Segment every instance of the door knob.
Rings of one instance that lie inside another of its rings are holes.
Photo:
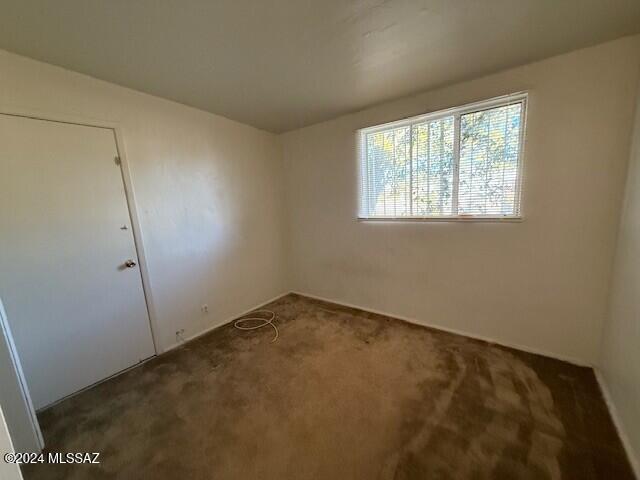
[[[128,268],[132,268],[136,266],[137,265],[136,261],[132,260],[133,259],[129,259],[125,261],[124,265]]]

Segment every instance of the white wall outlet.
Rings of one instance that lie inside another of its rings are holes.
[[[184,336],[185,329],[183,328],[182,328],[176,331],[176,340],[179,342],[183,342],[185,341]]]
[[[201,310],[203,314],[207,314],[209,312],[209,308],[207,304],[203,304],[201,307]]]

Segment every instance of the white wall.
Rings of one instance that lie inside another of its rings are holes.
[[[281,177],[281,149],[277,136],[221,117],[124,88],[0,50],[0,112],[3,108],[34,110],[49,115],[63,114],[119,123],[122,129],[140,215],[158,326],[158,340],[162,350],[176,342],[176,330],[184,328],[186,338],[285,291],[283,249],[283,197]],[[201,313],[201,304],[209,304],[208,316]]]
[[[478,79],[395,101],[283,135],[289,216],[290,284],[294,290],[415,319],[419,321],[590,364],[597,359],[602,324],[605,314],[616,227],[628,157],[634,98],[639,73],[640,39],[637,35]],[[522,223],[369,223],[356,221],[357,191],[356,129],[521,90],[530,91],[525,157]]]
[[[640,59],[640,36],[634,36],[389,103],[277,137],[227,119],[5,52],[0,50],[0,108],[23,109],[119,123],[122,128],[135,189],[150,272],[161,350],[174,344],[179,327],[189,337],[289,289],[388,312],[416,320],[587,363],[597,360],[607,300],[618,216],[625,176]],[[357,197],[356,129],[363,127],[522,90],[530,91],[522,223],[369,223],[356,221]],[[638,319],[640,216],[640,151],[637,140],[619,241],[609,324],[606,328],[602,369],[635,451],[640,449],[637,409],[640,399],[640,325]],[[211,308],[207,316],[199,310],[204,302]]]
[[[609,317],[604,329],[602,355],[599,366],[604,383],[614,407],[638,476],[640,476],[640,89],[638,89],[633,145],[626,188],[624,206],[619,229],[617,248],[611,291]]]

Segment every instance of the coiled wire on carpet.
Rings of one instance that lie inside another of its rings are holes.
[[[257,310],[248,314],[248,316],[241,317],[234,322],[234,327],[240,330],[255,330],[269,325],[275,330],[275,335],[271,342],[272,343],[278,339],[279,334],[277,326],[273,322],[276,318],[275,312],[268,310]],[[260,322],[252,325],[245,325],[249,322],[253,323]],[[259,314],[265,315],[265,317],[254,315]]]

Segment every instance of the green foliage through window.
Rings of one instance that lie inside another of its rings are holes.
[[[485,108],[475,105],[473,109],[454,109],[442,115],[435,114],[362,131],[361,194],[361,216],[367,218],[414,218],[473,216],[498,217],[515,217],[519,215],[519,198],[521,143],[525,101],[525,97]]]

